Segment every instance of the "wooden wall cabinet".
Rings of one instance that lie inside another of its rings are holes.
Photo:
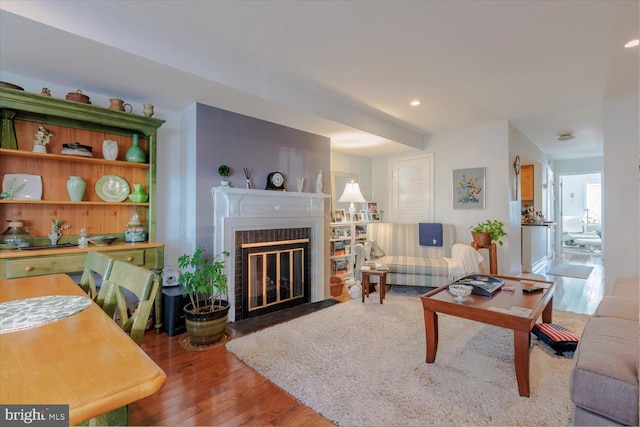
[[[521,194],[522,192],[521,200],[526,201],[534,201],[534,165],[522,165],[521,168],[520,179],[521,177]]]
[[[56,273],[81,272],[87,250],[104,251],[118,259],[129,261],[161,274],[164,263],[164,245],[156,240],[156,182],[157,130],[165,121],[134,114],[0,87],[0,109],[2,113],[2,129],[0,155],[0,179],[6,174],[29,174],[42,176],[42,200],[0,200],[0,231],[4,231],[9,219],[22,219],[36,246],[51,245],[48,237],[53,219],[62,220],[71,227],[64,231],[58,245],[77,242],[80,228],[85,228],[89,236],[116,235],[120,238],[113,245],[97,247],[91,244],[86,248],[71,247],[28,250],[0,250],[0,279]],[[115,175],[125,179],[133,192],[133,184],[143,184],[149,199],[144,203],[134,203],[127,199],[121,202],[106,202],[99,197],[95,188],[96,182],[105,175]],[[124,230],[135,208],[148,229],[148,242],[133,244],[124,242]],[[87,184],[84,198],[78,202],[71,202],[65,186],[69,176],[81,176]],[[41,124],[54,133],[45,153],[32,152],[34,136]],[[134,163],[125,161],[125,154],[132,144],[134,133],[138,135],[140,144],[147,156],[147,163]],[[93,158],[60,154],[64,144],[76,142],[92,147]],[[105,139],[118,141],[118,160],[103,159],[102,146]],[[157,305],[156,316],[158,326],[160,313]],[[13,145],[17,140],[17,150]]]

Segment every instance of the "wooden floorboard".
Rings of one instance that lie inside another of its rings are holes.
[[[185,350],[178,341],[179,336],[170,337],[165,333],[157,335],[153,330],[145,334],[141,348],[168,374],[164,387],[152,396],[130,405],[130,425],[197,426],[221,426],[268,425],[291,426],[328,426],[332,423],[251,369],[222,346],[214,349],[198,352]],[[602,296],[604,285],[604,269],[600,254],[564,254],[551,261],[544,271],[537,272],[556,282],[557,286],[553,308],[589,314],[593,313]],[[562,262],[594,266],[594,270],[587,280],[547,275],[545,271]],[[232,338],[238,338],[242,333],[230,329]]]
[[[554,308],[580,313],[589,314],[593,314],[604,293],[604,267],[601,255],[598,253],[563,253],[560,256],[553,258],[544,270],[536,272],[545,276],[549,280],[556,282],[556,290],[554,298]],[[549,275],[545,272],[562,263],[566,263],[589,266],[595,267],[587,279],[580,279],[561,276]]]

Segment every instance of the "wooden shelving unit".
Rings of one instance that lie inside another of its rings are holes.
[[[355,244],[366,239],[366,222],[332,222],[330,225],[330,244],[331,266],[331,274],[340,277],[348,277],[353,276],[354,260],[354,255],[353,248]]]
[[[71,226],[64,233],[58,244],[77,243],[80,228],[86,228],[88,236],[107,235],[119,235],[119,241],[108,247],[65,248],[26,250],[0,250],[0,279],[56,273],[71,273],[81,271],[87,251],[96,250],[107,252],[116,258],[153,270],[160,276],[164,265],[164,245],[156,240],[156,180],[157,130],[165,121],[86,104],[0,87],[0,109],[2,116],[0,155],[0,178],[7,174],[23,174],[40,175],[42,182],[42,200],[0,200],[0,231],[4,231],[8,219],[22,219],[36,246],[51,245],[46,235],[50,232],[53,218]],[[147,203],[134,203],[127,199],[118,203],[103,201],[95,190],[96,182],[105,175],[115,175],[125,180],[133,192],[133,184],[143,184],[145,192],[150,195]],[[134,208],[148,229],[148,242],[136,244],[124,243],[124,231]],[[65,185],[70,176],[81,176],[87,184],[85,194],[81,202],[71,202]],[[40,125],[46,127],[53,135],[47,147],[47,153],[32,152],[34,136]],[[138,134],[140,146],[148,156],[145,163],[125,162],[126,152],[133,143],[133,134]],[[76,143],[92,147],[93,157],[60,154],[64,144]],[[118,145],[118,156],[116,160],[103,159],[102,146],[104,139],[115,140]],[[156,327],[160,325],[160,293],[156,307]],[[17,141],[17,147],[13,146],[13,140]]]
[[[133,209],[137,209],[141,218],[148,228],[150,242],[155,241],[155,226],[156,160],[157,152],[156,131],[164,121],[105,108],[10,89],[0,88],[0,107],[3,113],[3,125],[2,146],[0,150],[0,171],[4,174],[29,174],[41,176],[43,191],[42,200],[0,200],[0,227],[10,219],[22,219],[37,244],[46,244],[53,218],[62,220],[71,227],[64,233],[60,243],[76,241],[80,228],[86,228],[88,235],[122,235]],[[96,182],[106,174],[122,177],[133,191],[133,184],[142,184],[150,199],[145,203],[134,203],[128,200],[117,203],[102,201],[95,189]],[[88,186],[81,202],[70,202],[66,188],[66,182],[71,175],[82,177]],[[48,153],[37,153],[32,151],[34,135],[42,124],[54,135],[47,146]],[[139,144],[147,154],[148,162],[138,163],[124,161],[126,152],[132,144],[134,132],[139,135]],[[59,154],[65,144],[75,142],[92,147],[93,157],[88,157]],[[105,160],[102,154],[102,144],[105,139],[116,140],[119,149],[117,160]],[[6,142],[10,138],[3,129],[8,129],[5,117],[10,117],[18,145],[17,149],[9,149]]]

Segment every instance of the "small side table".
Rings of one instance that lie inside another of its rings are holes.
[[[495,243],[491,243],[490,245],[479,245],[474,241],[470,243],[472,247],[477,250],[480,249],[488,249],[489,253],[490,267],[490,274],[498,274],[497,259],[497,247]]]
[[[362,278],[361,285],[362,283],[362,301],[364,304],[365,293],[368,299],[369,295],[370,276],[379,276],[379,284],[380,304],[383,304],[383,300],[385,299],[386,283],[386,275],[389,271],[389,267],[383,270],[375,270],[364,268],[361,268]]]

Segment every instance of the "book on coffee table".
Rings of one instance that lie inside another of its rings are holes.
[[[469,285],[473,286],[472,294],[484,296],[491,296],[501,289],[505,282],[498,278],[486,275],[478,274],[470,274],[456,281],[455,283]]]

